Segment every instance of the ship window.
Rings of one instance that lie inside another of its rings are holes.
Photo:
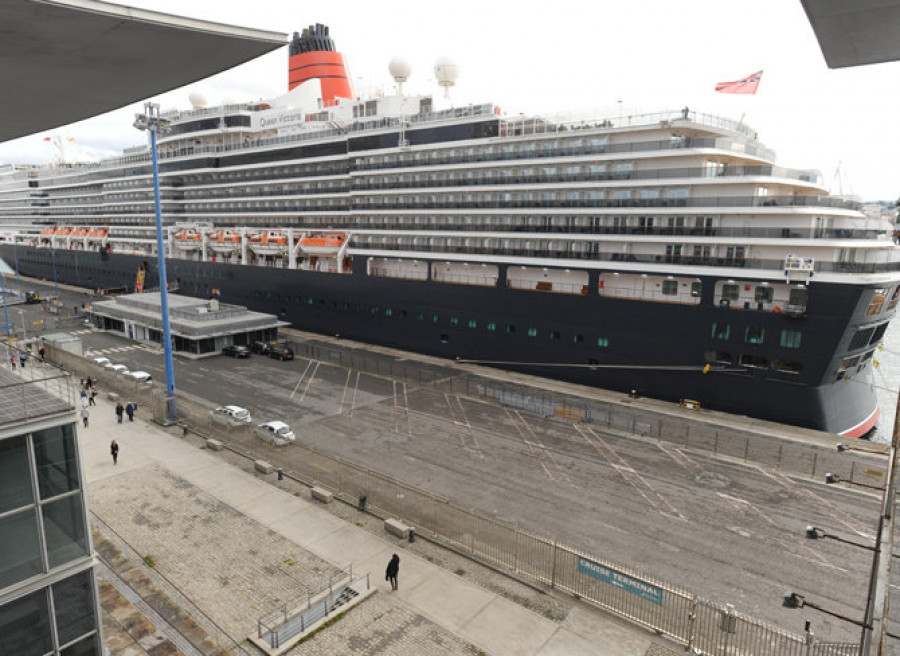
[[[872,316],[881,312],[886,299],[886,289],[877,289],[873,291],[873,296],[867,309],[866,316]]]
[[[605,348],[609,346],[609,339],[605,337],[599,337],[597,340],[597,346]]]
[[[533,328],[528,328],[527,333],[528,337],[535,337],[539,334],[537,329],[532,327]]]
[[[900,300],[900,285],[894,289],[888,308],[890,310],[894,309],[897,305]]]
[[[469,320],[467,324],[469,328],[477,328],[477,321],[475,320]]]
[[[787,373],[798,374],[802,371],[803,367],[802,363],[796,361],[778,360],[774,360],[772,364],[772,368],[777,371]]]
[[[702,294],[702,281],[695,281],[691,283],[691,297],[695,298],[699,298]]]
[[[767,286],[759,286],[755,287],[754,298],[754,302],[772,302],[774,295],[774,288],[766,285]]]
[[[369,310],[372,315],[378,314],[380,309],[378,306],[370,306]]]
[[[557,331],[553,330],[555,331],[550,331],[549,337],[551,341],[558,341],[561,337],[561,335],[560,331]]]
[[[785,329],[781,331],[780,340],[780,346],[786,348],[799,348],[801,344],[801,330]]]
[[[706,351],[704,354],[706,360],[718,363],[732,364],[732,360],[733,362],[731,353],[713,350],[711,351]]]
[[[496,331],[497,327],[497,323],[491,322],[486,325],[486,329],[489,331]]]
[[[506,332],[509,333],[514,333],[516,332],[516,328],[515,324],[507,324],[506,327]]]
[[[807,287],[795,287],[790,290],[788,305],[790,306],[805,307],[807,302],[808,292]]]
[[[573,342],[576,343],[583,343],[584,339],[583,335],[579,334],[575,334],[573,337]]]
[[[762,326],[748,326],[745,330],[745,342],[753,344],[761,344],[764,342],[765,330]]]
[[[737,301],[739,297],[740,289],[739,285],[735,284],[725,284],[722,288],[722,298],[731,301]]]
[[[881,340],[889,324],[886,322],[876,327],[872,337],[869,342],[869,345],[872,345],[876,343]]]
[[[440,315],[436,314],[434,314],[433,313],[432,318],[433,323],[438,323],[440,320]]]
[[[420,320],[424,320],[424,313],[420,312],[417,312],[415,316],[416,319],[422,321]]]
[[[871,338],[874,332],[874,328],[865,328],[857,331],[850,343],[848,350],[853,350],[861,348],[868,345]]]
[[[314,300],[312,297],[308,297],[307,300],[307,304],[310,305],[314,305]]]
[[[393,310],[390,308],[386,308],[384,313],[386,317],[390,317],[393,316]]]
[[[442,343],[448,343],[449,339],[448,335],[446,334],[441,334],[440,339]]]
[[[758,356],[744,354],[740,356],[740,364],[747,367],[754,368],[768,368],[769,364],[766,358]]]
[[[729,339],[730,333],[730,324],[723,322],[717,322],[712,324],[712,337],[716,339],[723,340]]]
[[[459,318],[457,317],[450,317],[449,321],[451,325],[455,326],[459,325]]]
[[[677,295],[678,291],[678,280],[662,280],[662,295]]]

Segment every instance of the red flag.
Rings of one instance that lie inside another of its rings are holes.
[[[759,71],[740,80],[728,82],[721,82],[716,84],[715,91],[722,93],[735,94],[755,94],[761,78],[763,71]]]
[[[51,141],[51,137],[46,137],[42,139],[45,141]]]

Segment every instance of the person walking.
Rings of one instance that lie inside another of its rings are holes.
[[[15,371],[17,366],[17,363],[16,356],[11,354],[10,359],[11,368]]]
[[[89,405],[92,406],[96,406],[95,399],[97,393],[95,389],[91,388],[88,394]]]
[[[19,357],[20,368],[24,369],[26,365],[27,357],[26,353],[21,353]]]
[[[115,466],[117,464],[117,460],[119,449],[119,447],[115,439],[111,443],[110,448],[113,461]]]
[[[83,426],[86,428],[89,424],[89,420],[90,412],[86,404],[82,409],[81,414],[83,421]]]
[[[125,408],[125,412],[128,416],[129,422],[133,422],[135,410],[135,405],[130,401]]]
[[[398,584],[397,580],[400,560],[397,554],[394,553],[386,568],[386,580],[389,581],[394,591],[398,590]]]
[[[46,348],[42,345],[39,350],[39,353],[41,361],[44,362],[45,358],[46,350]]]
[[[124,407],[122,405],[120,401],[118,401],[115,409],[115,413],[117,417],[117,421],[121,424],[123,420]]]

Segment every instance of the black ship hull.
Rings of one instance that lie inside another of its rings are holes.
[[[870,365],[847,371],[840,368],[859,325],[866,324],[865,285],[815,283],[807,311],[801,316],[715,306],[713,299],[714,279],[704,280],[704,298],[695,306],[510,289],[368,276],[364,257],[357,257],[350,275],[176,259],[167,260],[168,280],[189,296],[205,296],[216,292],[222,301],[277,315],[297,328],[447,358],[501,363],[504,368],[611,390],[631,391],[662,400],[696,399],[706,408],[857,437],[873,427],[878,415]],[[27,247],[0,245],[0,256],[23,275],[92,289],[124,286],[133,291],[138,270],[144,263],[148,267],[147,285],[154,285],[156,263],[153,257]],[[770,361],[782,358],[803,363],[800,372],[778,371],[772,368],[728,367],[726,371],[701,372],[713,352],[727,351],[735,357],[748,353]],[[733,324],[733,335],[742,336],[747,326],[761,327],[770,337],[764,344],[746,344],[736,337],[728,344],[711,340],[711,325],[724,320]],[[803,350],[780,348],[777,335],[785,327],[803,330]],[[884,324],[892,311],[878,317]]]

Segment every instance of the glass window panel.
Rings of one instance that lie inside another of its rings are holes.
[[[74,430],[72,423],[33,433],[33,439],[41,499],[45,499],[77,489],[80,485],[77,466]]]
[[[52,585],[52,589],[57,625],[59,644],[66,644],[96,629],[96,623],[92,579],[92,572],[88,570]]]
[[[68,647],[60,652],[61,656],[102,656],[98,644],[98,640],[96,634]]]
[[[43,568],[41,558],[36,515],[36,511],[33,508],[0,518],[0,589],[16,582],[24,580],[42,572]],[[5,652],[0,648],[0,654],[11,653],[15,652]]]
[[[85,521],[82,508],[81,495],[76,494],[42,506],[45,536],[48,554],[49,566],[53,568],[87,554],[87,539]]]
[[[0,654],[7,654],[19,656],[41,656],[52,650],[51,630],[48,605],[45,590],[40,590],[4,605],[0,607]]]
[[[0,513],[34,503],[34,496],[32,488],[29,463],[28,462],[26,437],[22,435],[0,441]]]

